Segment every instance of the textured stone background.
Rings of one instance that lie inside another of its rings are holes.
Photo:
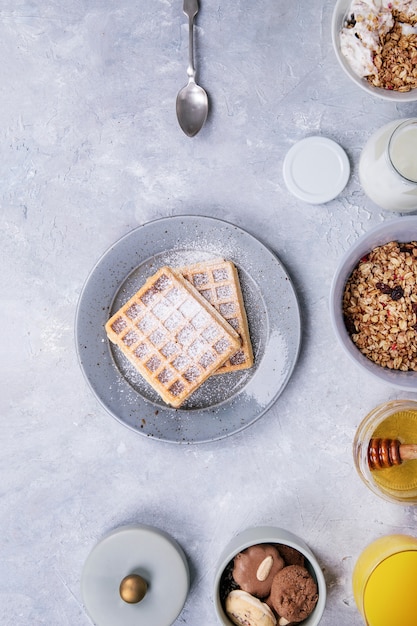
[[[193,576],[189,598],[175,624],[215,624],[211,589],[218,555],[231,537],[250,525],[271,524],[290,529],[305,538],[324,568],[329,594],[322,626],[353,626],[362,623],[353,602],[350,583],[352,567],[362,547],[385,532],[415,532],[416,511],[388,504],[369,493],[356,475],[350,451],[355,429],[365,414],[380,403],[403,395],[359,373],[340,350],[330,327],[328,297],[331,280],[341,255],[365,230],[392,216],[369,206],[356,176],[360,152],[369,134],[391,119],[416,115],[415,104],[397,106],[365,95],[342,75],[331,47],[331,0],[260,0],[228,2],[202,0],[196,28],[198,79],[209,94],[211,109],[206,126],[193,140],[181,133],[175,117],[175,94],[186,82],[188,34],[181,0],[13,0],[0,0],[0,138],[1,266],[1,393],[0,622],[5,625],[83,626],[91,623],[83,608],[79,583],[83,564],[94,544],[116,526],[137,522],[155,525],[173,535],[186,551]],[[107,415],[88,389],[78,365],[74,345],[74,314],[83,282],[102,253],[123,234],[151,219],[180,214],[209,215],[226,219],[250,231],[277,252],[295,283],[303,317],[303,344],[298,364],[287,388],[270,412],[248,430],[217,443],[181,447],[136,436]],[[282,180],[282,165],[286,152],[298,139],[315,134],[328,136],[346,148],[353,170],[345,192],[327,205],[308,206],[289,195]]]

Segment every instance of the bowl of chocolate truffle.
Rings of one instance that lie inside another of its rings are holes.
[[[332,38],[335,55],[342,69],[352,82],[369,94],[387,100],[398,102],[417,101],[417,68],[415,61],[417,50],[417,17],[416,4],[407,0],[368,2],[361,0],[337,0],[334,7],[332,22]]]
[[[334,275],[330,291],[330,317],[335,335],[345,354],[364,372],[391,386],[410,392],[417,392],[417,214],[388,220],[374,227],[359,237],[342,257]]]
[[[224,626],[243,626],[247,624],[254,626],[287,626],[291,624],[302,624],[306,626],[317,626],[322,616],[326,601],[326,584],[322,570],[313,553],[304,541],[289,531],[280,528],[261,526],[247,529],[232,539],[221,554],[216,571],[214,590],[215,609],[219,622]]]

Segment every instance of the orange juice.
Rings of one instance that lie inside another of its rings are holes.
[[[390,535],[379,539],[367,546],[358,559],[353,572],[353,591],[356,604],[368,626],[416,626],[417,604],[416,584],[417,578],[417,538],[404,535]]]

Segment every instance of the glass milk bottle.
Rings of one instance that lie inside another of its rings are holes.
[[[359,179],[365,193],[372,201],[383,209],[403,213],[417,210],[417,118],[393,121],[376,131],[370,138],[364,147],[359,162]]]

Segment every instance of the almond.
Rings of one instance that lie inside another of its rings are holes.
[[[273,563],[273,558],[270,554],[261,562],[257,570],[256,575],[257,580],[261,581],[261,582],[265,581],[268,577],[270,573]]]

